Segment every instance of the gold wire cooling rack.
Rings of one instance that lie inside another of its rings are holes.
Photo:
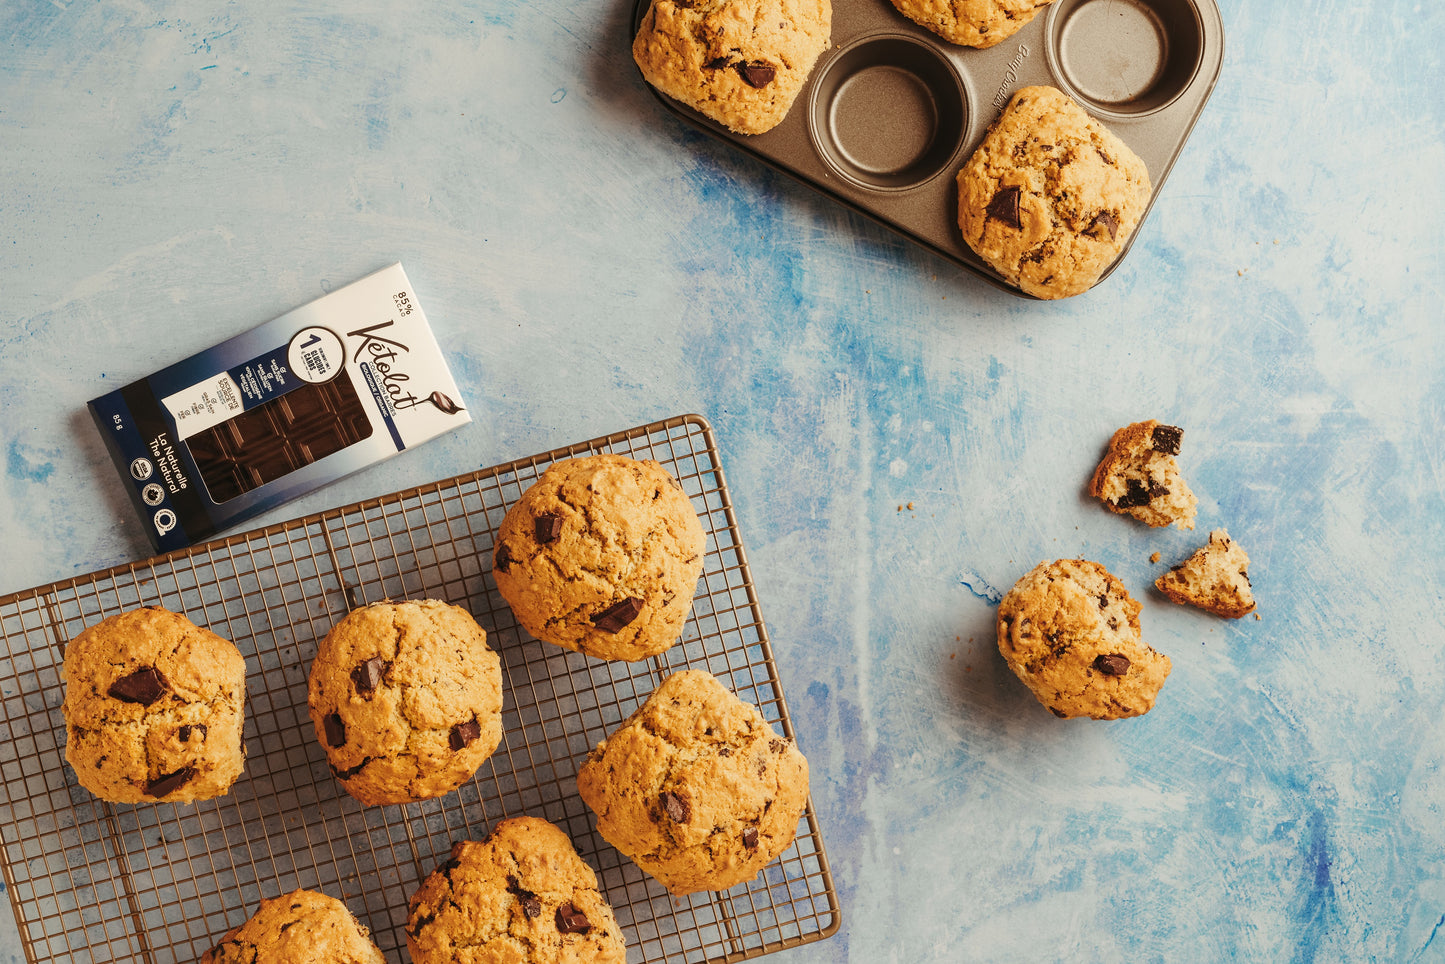
[[[389,960],[409,960],[404,936],[408,898],[459,839],[480,839],[500,818],[530,813],[562,827],[594,870],[624,930],[630,962],[733,962],[829,937],[841,924],[838,901],[811,801],[792,846],[754,881],[727,891],[675,898],[596,835],[590,812],[575,791],[575,771],[587,752],[633,711],[668,673],[685,668],[706,668],[790,737],[794,736],[709,424],[690,414],[141,562],[0,597],[0,820],[4,877],[28,961],[193,962],[267,898],[305,887],[341,898],[368,927]],[[562,458],[608,451],[662,462],[687,491],[709,537],[704,570],[683,638],[664,654],[638,664],[599,661],[537,641],[520,629],[489,575],[493,538],[507,509],[549,463]],[[319,638],[351,608],[369,601],[437,597],[471,610],[502,657],[506,688],[502,745],[468,784],[440,799],[404,806],[362,807],[333,779],[307,714],[307,672]],[[234,641],[247,658],[246,771],[226,797],[194,804],[112,805],[79,788],[64,759],[62,659],[66,641],[103,617],[144,605],[163,605]]]

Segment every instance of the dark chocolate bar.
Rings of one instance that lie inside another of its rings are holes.
[[[369,437],[373,429],[348,372],[343,371],[325,384],[305,384],[185,440],[213,502],[220,504]]]

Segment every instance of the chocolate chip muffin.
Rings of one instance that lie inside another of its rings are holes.
[[[1208,543],[1155,581],[1155,587],[1176,603],[1192,605],[1225,618],[1238,619],[1254,611],[1256,606],[1248,573],[1249,558],[1244,549],[1221,528],[1211,532]]]
[[[371,939],[367,928],[360,924],[341,901],[318,892],[301,889],[280,897],[263,900],[251,918],[226,934],[218,944],[202,956],[201,964],[310,964],[317,961],[332,964],[385,964],[384,956]]]
[[[958,223],[965,242],[1008,283],[1042,300],[1069,297],[1088,290],[1119,255],[1147,209],[1152,189],[1145,163],[1117,137],[1063,93],[1052,87],[1034,86],[1018,90],[958,176]]]
[[[81,785],[99,798],[118,803],[197,801],[224,795],[244,769],[244,751],[242,743],[246,670],[244,658],[233,643],[177,614],[156,606],[114,615],[90,627],[66,645],[63,666],[66,758]]]
[[[653,0],[633,42],[633,56],[646,81],[659,91],[740,134],[758,134],[770,130],[785,118],[818,58],[831,42],[831,0]]]
[[[435,600],[380,602],[351,611],[319,644],[308,680],[309,714],[334,773],[353,797],[367,805],[407,803],[441,796],[458,788],[493,753],[501,739],[502,682],[499,657],[487,647],[485,633],[466,610]]]
[[[905,16],[951,43],[979,48],[992,47],[1012,35],[1033,20],[1036,14],[1052,0],[892,0],[894,6]]]
[[[808,797],[808,765],[794,743],[774,733],[756,707],[741,700],[705,671],[687,670],[668,676],[641,707],[593,750],[578,774],[578,794],[596,814],[598,833],[674,894],[726,889],[754,878],[792,843]]]
[[[1121,427],[1112,436],[1105,454],[1092,475],[1088,488],[1089,494],[1103,501],[1105,507],[1116,513],[1126,514],[1153,527],[1174,526],[1193,530],[1197,513],[1197,500],[1181,473],[1175,458],[1181,450],[1183,429],[1149,420]]]
[[[523,628],[539,639],[598,658],[637,661],[663,652],[682,635],[703,563],[705,535],[689,498],[658,462],[605,454],[560,461],[551,465],[508,511],[498,531],[492,569],[497,586]]]
[[[1121,582],[1098,563],[1079,559],[1040,563],[1016,583],[1002,599],[997,614],[998,647],[1009,667],[1045,707],[1062,719],[1083,716],[1104,720],[1139,716],[1150,710],[1171,668],[1171,661],[1142,641],[1139,619],[1140,604],[1131,597]]]
[[[613,912],[601,896],[594,871],[577,855],[566,833],[548,822],[531,816],[501,820],[483,842],[461,841],[454,845],[449,859],[429,875],[410,900],[406,931],[408,948],[414,964],[451,964],[458,961],[539,964],[626,964],[625,943]]]

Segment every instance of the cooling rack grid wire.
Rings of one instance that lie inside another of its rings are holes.
[[[536,456],[151,559],[0,598],[0,827],[5,881],[28,961],[193,962],[264,899],[304,886],[341,898],[370,930],[389,960],[408,960],[404,933],[407,899],[459,839],[481,839],[498,819],[529,813],[561,826],[594,870],[622,925],[631,964],[739,961],[825,938],[840,926],[838,899],[811,803],[792,846],[754,881],[727,891],[674,898],[596,835],[590,813],[576,793],[575,772],[588,751],[636,708],[667,674],[683,668],[707,669],[791,738],[793,732],[710,428],[703,418],[680,416]],[[664,654],[636,664],[600,661],[538,642],[520,629],[489,576],[493,538],[507,509],[552,461],[599,451],[655,459],[680,480],[709,537],[704,569],[683,638]],[[443,798],[406,806],[362,807],[332,777],[307,715],[307,671],[318,641],[349,609],[369,601],[426,597],[443,599],[471,610],[504,662],[503,744],[470,782]],[[192,804],[112,805],[80,789],[64,760],[61,666],[65,642],[106,616],[143,605],[163,605],[235,642],[247,659],[246,770],[226,797]]]

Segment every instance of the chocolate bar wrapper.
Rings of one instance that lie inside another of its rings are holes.
[[[402,265],[394,264],[256,328],[87,403],[157,553],[183,548],[312,490],[469,422],[470,417]]]

